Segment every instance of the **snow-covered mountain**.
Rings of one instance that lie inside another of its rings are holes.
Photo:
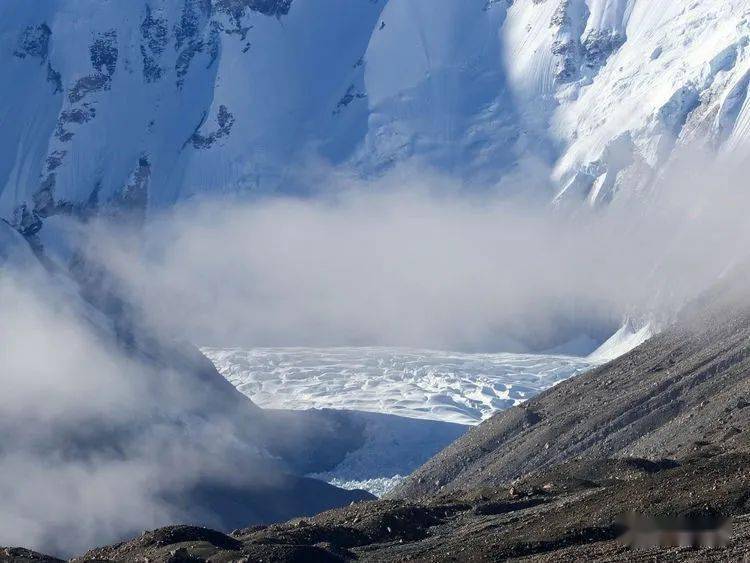
[[[0,5],[0,66],[5,80],[0,95],[0,214],[28,235],[37,232],[45,219],[59,213],[86,213],[97,207],[146,209],[201,193],[298,191],[310,189],[295,171],[303,162],[346,164],[365,174],[375,174],[403,160],[416,159],[477,185],[493,185],[540,162],[551,178],[548,197],[600,203],[625,191],[645,188],[679,143],[697,142],[719,152],[746,148],[750,119],[747,91],[750,78],[750,3],[746,0],[172,0],[4,0]]]

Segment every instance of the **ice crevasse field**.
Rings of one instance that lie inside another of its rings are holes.
[[[472,354],[401,348],[359,347],[336,348],[259,348],[250,350],[206,348],[202,349],[226,378],[261,407],[285,409],[343,409],[388,414],[468,425],[474,425],[490,417],[494,412],[517,405],[536,394],[594,365],[595,360],[565,356],[500,353]]]

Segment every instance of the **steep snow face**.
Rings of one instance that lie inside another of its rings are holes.
[[[644,324],[639,327],[628,319],[619,330],[614,333],[611,337],[587,357],[588,361],[604,363],[615,359],[629,352],[642,344],[652,337],[657,331],[650,323]]]
[[[494,186],[529,169],[529,164],[551,176],[548,197],[598,204],[648,186],[678,144],[697,143],[719,152],[745,150],[750,124],[748,104],[750,9],[745,0],[678,2],[671,0],[316,0],[54,0],[46,3],[8,0],[0,4],[0,66],[7,81],[0,95],[0,214],[26,235],[37,234],[46,218],[59,213],[86,214],[97,208],[146,210],[198,194],[292,192],[315,189],[304,177],[305,162],[352,166],[365,175],[375,174],[401,161],[414,159],[450,173],[472,185]]]
[[[13,230],[7,223],[0,221],[0,268],[16,268],[31,269],[41,273],[41,266],[36,259],[28,244],[17,231]]]
[[[141,209],[149,205],[164,205],[199,192],[265,188],[265,184],[276,185],[294,152],[316,138],[333,139],[342,123],[331,115],[359,72],[355,65],[362,57],[380,8],[376,3],[333,0],[294,3],[289,0],[155,0],[136,2],[60,0],[36,5],[14,0],[0,6],[0,66],[15,84],[0,94],[0,149],[0,215],[11,218],[28,235],[39,229],[38,220],[62,212],[80,212],[108,203]]]
[[[669,159],[676,146],[697,143],[703,148],[725,152],[747,147],[747,131],[743,123],[747,93],[748,37],[750,30],[750,6],[741,0],[716,2],[673,2],[669,0],[628,2],[592,2],[589,23],[599,21],[599,30],[584,36],[583,45],[591,37],[608,38],[598,47],[603,54],[610,45],[609,56],[594,78],[580,80],[571,86],[552,116],[551,130],[564,148],[556,165],[555,178],[560,180],[560,197],[587,197],[590,203],[611,201],[624,187],[648,186],[651,179]],[[602,16],[594,21],[593,14]]]
[[[505,71],[503,49],[499,37],[507,12],[505,2],[438,0],[411,0],[406,2],[390,1],[382,12],[379,24],[370,39],[364,59],[364,92],[367,105],[367,132],[354,160],[366,171],[375,171],[400,159],[415,157],[459,176],[478,177],[486,181],[496,181],[521,158],[526,148],[521,123]]]

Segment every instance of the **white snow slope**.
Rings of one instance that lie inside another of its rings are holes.
[[[311,189],[289,163],[321,162],[351,165],[365,174],[373,174],[403,160],[416,159],[477,185],[493,185],[526,169],[528,162],[543,162],[553,179],[548,196],[597,204],[645,188],[679,143],[697,142],[713,151],[743,151],[749,146],[750,0],[277,0],[4,0],[0,5],[0,70],[5,81],[0,93],[0,214],[25,233],[33,235],[48,216],[110,206],[140,209],[168,204],[196,194],[292,192]],[[639,182],[626,182],[636,171]]]
[[[477,424],[498,411],[517,405],[543,390],[596,365],[595,361],[575,357],[513,354],[470,354],[398,348],[259,348],[250,350],[206,348],[201,349],[229,381],[256,404],[264,408],[295,409],[326,408],[381,413],[464,424]]]

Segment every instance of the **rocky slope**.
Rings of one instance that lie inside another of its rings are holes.
[[[750,546],[747,490],[750,480],[747,472],[748,454],[698,455],[678,461],[651,462],[635,458],[563,464],[556,469],[517,481],[511,488],[488,487],[466,492],[452,492],[419,501],[389,500],[361,503],[280,525],[241,528],[228,535],[204,528],[175,526],[142,533],[140,537],[121,544],[92,550],[75,561],[240,561],[339,562],[349,560],[376,561],[592,561],[724,561],[740,559]],[[664,546],[633,548],[625,542],[622,516],[625,511],[643,512],[655,517],[679,519],[690,522],[693,530],[678,539],[666,528],[659,539]],[[29,561],[58,561],[51,557],[27,552],[19,548],[0,549],[0,560],[18,563]],[[727,517],[734,517],[726,539],[717,532],[701,531]],[[708,548],[711,543],[724,545]]]
[[[750,364],[750,314],[738,275],[732,282],[726,281],[702,300],[688,308],[674,326],[627,354],[604,366],[562,383],[517,408],[500,413],[456,442],[420,469],[396,492],[396,496],[413,498],[442,491],[495,485],[572,459],[591,460],[621,456],[682,458],[696,451],[745,451],[750,420],[749,404],[750,382],[746,377]]]

